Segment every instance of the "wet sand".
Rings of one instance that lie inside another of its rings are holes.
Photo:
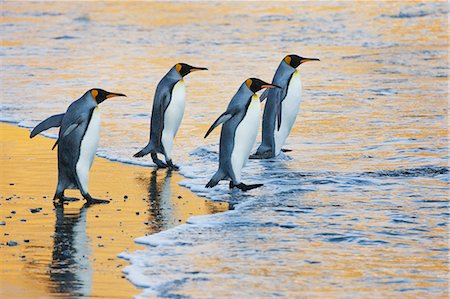
[[[177,184],[184,177],[172,172],[123,164],[96,157],[90,176],[90,192],[94,197],[111,200],[110,204],[84,207],[84,200],[55,208],[52,200],[57,178],[56,150],[50,151],[54,140],[39,136],[29,140],[29,131],[3,122],[0,126],[1,144],[0,166],[1,170],[0,203],[1,215],[0,224],[0,257],[1,261],[0,282],[0,298],[13,298],[65,297],[69,296],[86,297],[124,298],[139,294],[139,290],[126,280],[120,270],[128,263],[116,256],[123,251],[132,251],[143,248],[133,242],[134,238],[166,229],[185,222],[191,216],[219,212],[228,209],[228,204],[213,203],[195,195]],[[65,195],[81,198],[79,192],[68,190]]]

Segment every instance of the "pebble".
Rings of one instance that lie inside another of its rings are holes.
[[[125,199],[128,199],[128,196],[126,195],[125,194],[123,198]]]
[[[0,221],[0,225],[3,226],[7,225],[6,224],[6,222],[4,221]]]
[[[41,208],[31,208],[30,211],[32,213],[37,213],[41,211],[43,209]]]
[[[12,240],[8,241],[6,244],[9,246],[17,246],[18,244],[16,241]]]

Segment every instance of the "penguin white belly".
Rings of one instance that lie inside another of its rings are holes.
[[[259,96],[254,95],[250,103],[246,113],[244,117],[237,127],[235,133],[233,150],[231,156],[231,163],[233,172],[238,184],[241,182],[241,170],[245,165],[249,157],[251,151],[255,143],[259,125],[260,119],[260,103]]]
[[[91,118],[85,133],[81,141],[79,157],[76,166],[76,171],[78,179],[81,185],[82,191],[88,193],[88,182],[89,172],[96,154],[100,133],[100,112],[97,106],[93,111]]]
[[[164,126],[161,139],[162,144],[166,153],[167,158],[171,160],[171,154],[172,150],[173,140],[177,132],[184,114],[185,104],[185,85],[183,80],[179,80],[174,86],[172,92],[171,100],[165,112],[164,119]]]
[[[282,118],[281,123],[280,130],[278,130],[278,118],[276,121],[276,125],[274,134],[275,146],[275,155],[279,154],[286,140],[290,133],[296,119],[299,109],[301,99],[302,89],[300,77],[297,69],[293,74],[290,81],[288,86],[288,90],[285,98],[282,102]]]

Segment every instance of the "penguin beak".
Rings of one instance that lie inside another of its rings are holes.
[[[113,97],[117,97],[119,96],[126,97],[126,96],[125,94],[117,93],[109,93],[106,95],[106,99]]]
[[[316,58],[302,58],[300,62],[300,64],[304,63],[305,62],[316,61],[320,61],[320,59]]]
[[[260,88],[281,88],[281,87],[276,85],[270,84],[265,84],[260,86],[262,87]]]
[[[203,70],[209,70],[207,68],[203,67],[192,67],[190,70],[190,72],[193,72]]]

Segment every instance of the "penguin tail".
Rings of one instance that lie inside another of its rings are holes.
[[[152,153],[153,148],[151,144],[150,143],[140,151],[134,154],[133,157],[142,157],[150,153],[151,151]]]
[[[221,180],[225,179],[225,174],[219,169],[213,176],[209,182],[207,183],[205,187],[207,188],[211,188],[217,185]]]

